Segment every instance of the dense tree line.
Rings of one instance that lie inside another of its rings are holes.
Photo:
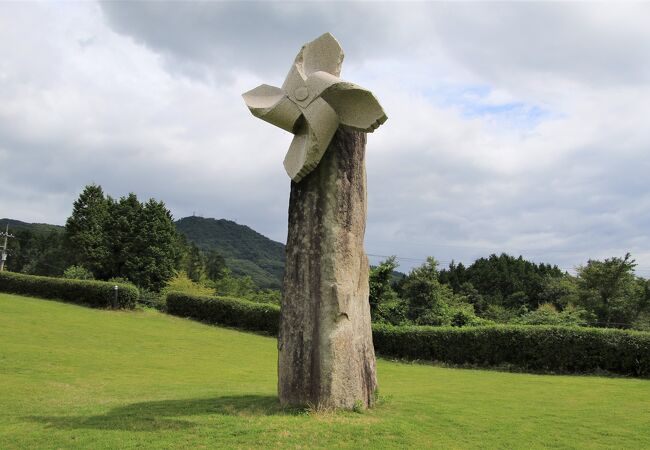
[[[60,276],[68,265],[69,255],[63,244],[64,239],[63,230],[33,231],[25,229],[10,231],[14,237],[8,240],[8,256],[5,268],[10,271],[49,276]]]
[[[105,195],[101,186],[93,184],[85,187],[73,206],[73,210],[63,229],[46,232],[19,230],[15,232],[9,248],[8,270],[32,274],[75,278],[116,279],[128,281],[143,289],[158,292],[180,271],[185,271],[194,282],[203,279],[220,280],[227,270],[224,258],[215,251],[204,253],[177,231],[170,212],[162,202],[152,199],[141,203],[133,193],[118,199]]]
[[[629,254],[602,260],[591,260],[576,269],[575,276],[562,271],[556,266],[535,263],[505,254],[478,259],[469,266],[453,262],[441,270],[436,260],[431,258],[404,277],[395,278],[396,258],[390,258],[370,270],[370,305],[374,321],[395,324],[442,325],[460,326],[499,323],[582,325],[609,327],[650,329],[650,282],[634,274],[636,264]],[[261,302],[280,303],[281,295],[277,290],[258,290],[250,276],[233,276],[223,256],[217,251],[204,252],[177,231],[170,212],[162,202],[152,199],[141,203],[134,193],[118,199],[105,195],[101,187],[93,184],[86,187],[74,203],[72,212],[64,228],[51,227],[34,231],[18,228],[9,243],[8,270],[41,275],[128,281],[141,288],[144,293],[177,290],[204,295],[231,296]],[[161,297],[155,293],[152,303],[158,302]]]
[[[85,267],[98,279],[124,278],[143,288],[156,291],[160,290],[172,276],[181,263],[184,255],[184,245],[174,226],[171,214],[163,202],[152,199],[142,204],[133,193],[117,200],[105,195],[100,185],[88,185],[74,203],[72,213],[65,225],[65,245],[70,250],[73,264]]]
[[[450,286],[455,293],[468,293],[475,288],[484,299],[474,304],[480,313],[490,304],[495,304],[512,309],[523,308],[534,309],[548,300],[543,297],[544,286],[547,279],[562,277],[563,273],[558,267],[545,264],[537,264],[524,260],[521,256],[516,258],[506,254],[477,259],[470,267],[465,267],[462,263],[456,264],[452,261],[448,268],[440,271],[440,282]]]
[[[390,274],[397,268],[396,258],[390,258],[370,270],[370,304],[374,321],[397,324],[446,325],[472,325],[494,323],[553,324],[650,329],[650,282],[634,274],[635,263],[628,254],[621,258],[614,257],[603,261],[591,260],[577,268],[575,277],[554,266],[538,264],[508,255],[502,254],[478,259],[468,267],[453,262],[446,268],[439,271],[436,259],[430,258],[421,266],[414,269],[404,278],[396,282],[391,280]]]

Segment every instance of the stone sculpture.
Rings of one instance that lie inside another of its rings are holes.
[[[342,48],[331,34],[327,33],[302,47],[281,88],[263,85],[243,94],[246,104],[255,116],[295,134],[284,161],[285,168],[292,180],[289,210],[289,224],[278,349],[278,390],[282,406],[312,405],[317,408],[354,408],[360,404],[367,408],[373,404],[377,383],[368,298],[368,262],[363,246],[366,218],[365,133],[373,131],[387,119],[383,109],[370,91],[339,78],[343,56]]]
[[[298,182],[314,169],[324,154],[339,125],[352,129],[370,133],[387,119],[382,108],[371,92],[359,86],[343,81],[339,77],[344,56],[340,45],[331,34],[327,33],[302,47],[281,88],[265,85],[260,86],[242,95],[251,112],[257,117],[295,134],[284,162],[285,169],[294,182]]]

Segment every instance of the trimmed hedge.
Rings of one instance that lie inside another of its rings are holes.
[[[257,303],[245,300],[225,297],[211,297],[195,296],[178,292],[169,292],[166,298],[167,312],[176,316],[189,317],[206,323],[222,325],[263,332],[273,335],[277,335],[279,330],[280,306],[268,303]]]
[[[69,302],[97,307],[112,307],[114,300],[114,285],[118,286],[117,308],[133,308],[137,302],[139,293],[137,288],[133,285],[90,280],[80,280],[28,275],[3,271],[0,275],[0,291],[10,293],[53,299],[58,299]]]
[[[460,365],[493,366],[509,365],[525,371],[588,373],[603,371],[626,375],[650,377],[650,333],[623,330],[556,326],[532,326],[510,325],[458,328],[448,327],[396,327],[376,324],[373,328],[373,339],[376,351],[382,355],[402,359],[435,361]]]
[[[373,328],[373,340],[375,349],[379,355],[401,359],[431,361],[459,365],[469,365],[485,367],[501,367],[506,366],[522,371],[567,373],[596,373],[600,371],[650,378],[650,333],[624,330],[575,327],[508,325],[469,327],[453,327],[395,326],[375,324]],[[279,326],[280,308],[272,304],[262,304],[234,298],[200,297],[175,292],[167,295],[168,313],[183,317],[189,317],[208,323],[225,325],[277,335]]]

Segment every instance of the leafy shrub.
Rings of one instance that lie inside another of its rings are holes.
[[[262,289],[264,290],[259,290],[249,295],[246,299],[258,303],[270,303],[275,305],[280,306],[282,297],[282,293],[278,290],[268,289]]]
[[[213,288],[197,282],[192,281],[184,271],[181,271],[174,275],[166,284],[162,291],[163,297],[170,292],[180,292],[191,295],[200,296],[215,296],[215,291]]]
[[[501,324],[510,323],[515,320],[518,316],[517,311],[510,309],[504,307],[498,304],[488,304],[483,313],[483,317],[485,318]]]
[[[492,325],[495,323],[490,320],[476,316],[473,305],[460,303],[461,304],[453,305],[447,308],[448,324],[455,327],[472,326],[481,326]]]
[[[122,277],[112,277],[108,279],[107,282],[115,284],[130,284],[134,286],[135,286],[129,279]]]
[[[214,288],[217,295],[222,296],[240,298],[247,298],[254,294],[255,288],[255,284],[250,276],[245,276],[241,277],[235,276],[227,269],[222,271],[222,277],[214,281]]]
[[[0,272],[0,291],[52,299],[58,299],[74,303],[98,307],[109,307],[113,305],[115,293],[114,286],[118,285],[118,296],[116,306],[120,308],[134,308],[138,298],[138,290],[133,285],[113,283],[98,281],[68,279],[20,274],[9,272]]]
[[[375,323],[386,323],[394,325],[401,325],[409,322],[407,317],[408,311],[408,304],[406,301],[399,299],[396,295],[391,299],[383,302],[377,305],[377,307],[372,317],[372,321]]]
[[[73,265],[64,270],[63,278],[69,279],[90,280],[94,279],[92,272],[80,265]]]
[[[558,312],[554,305],[550,303],[546,303],[539,306],[537,310],[529,312],[511,321],[516,324],[529,325],[552,325],[575,326],[587,326],[590,320],[595,322],[595,318],[585,310],[569,305],[562,311]]]
[[[650,311],[646,312],[644,312],[640,314],[634,322],[633,321],[632,327],[637,330],[647,331],[650,332]]]
[[[138,301],[138,304],[164,311],[166,306],[165,301],[165,296],[161,293],[146,289],[147,288],[141,288],[139,291],[140,293]]]
[[[387,325],[374,325],[373,330],[373,339],[376,351],[382,355],[404,359],[437,361],[454,364],[466,364],[480,366],[499,366],[506,365],[529,371],[589,373],[603,371],[621,374],[646,377],[650,376],[650,333],[621,330],[573,327],[507,325],[482,327],[395,327]]]
[[[280,307],[271,303],[257,303],[245,300],[223,297],[196,296],[178,292],[169,292],[166,297],[167,312],[176,316],[193,318],[206,323],[217,324],[241,328],[249,330],[265,332],[276,336],[279,330]]]

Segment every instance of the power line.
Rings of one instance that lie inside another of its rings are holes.
[[[496,247],[480,247],[450,244],[425,244],[430,247],[441,247],[460,248],[476,250],[486,250],[492,253],[508,253],[524,255],[527,254],[535,256],[544,255],[548,253],[561,253],[573,255],[578,255],[582,256],[585,253],[568,250],[542,250],[538,249],[534,250],[519,249],[515,250],[510,249],[500,250],[496,250]],[[220,243],[234,243],[249,242],[270,241],[277,244],[286,245],[284,243],[261,236],[259,237],[228,239],[216,239],[215,242]],[[426,261],[426,258],[422,258],[402,256],[397,256],[397,259],[419,261]],[[392,255],[381,255],[368,253],[368,256],[385,257],[394,256]],[[650,266],[637,267],[637,268],[645,270],[650,270]],[[381,242],[389,242],[387,241],[378,241]],[[415,242],[410,242],[408,243],[412,244]]]
[[[542,249],[514,249],[512,248],[499,250],[497,246],[489,247],[485,247],[468,245],[452,244],[424,243],[419,243],[410,240],[407,244],[416,244],[428,247],[440,247],[459,248],[479,251],[484,250],[493,253],[498,253],[527,254],[535,256],[544,255],[550,253],[562,253],[572,255],[578,255],[582,256],[586,251],[565,250],[553,249],[546,250]],[[215,239],[215,242],[224,243],[249,242],[270,241],[277,244],[286,245],[285,243],[268,238],[263,235],[258,237],[253,237],[229,239]],[[426,260],[423,258],[404,257],[400,256],[399,259]],[[394,241],[380,240],[372,239],[376,242],[396,242]],[[375,255],[382,257],[387,257],[387,255]]]
[[[386,255],[367,253],[367,256],[371,257],[382,258],[388,258],[393,257],[398,260],[426,263],[427,258],[406,257],[395,255]],[[560,266],[555,264],[547,263],[535,263],[538,264],[543,264],[552,266],[564,271],[572,271],[582,264],[578,264],[573,267]],[[650,267],[642,266],[636,266],[634,270],[637,272],[644,272],[642,273],[650,272]],[[435,259],[441,266],[448,265],[453,262],[458,262],[455,260],[443,260]]]
[[[452,247],[480,250],[491,250],[492,254],[501,253],[510,253],[523,255],[533,250],[512,252],[507,250],[499,251],[494,249],[494,247],[478,247],[449,244],[426,244],[432,247]],[[218,243],[235,243],[250,242],[271,241],[278,244],[286,245],[280,242],[274,241],[264,236],[258,237],[243,238],[229,239],[219,239],[215,241]],[[401,261],[418,262],[423,263],[427,261],[427,258],[395,255],[386,255],[371,253],[367,253],[367,256],[378,258],[388,258],[392,256]],[[555,264],[543,262],[535,262],[538,264],[545,264],[554,266],[563,271],[572,271],[576,270],[577,266],[584,264],[583,262],[571,267],[561,266]],[[566,250],[552,250],[544,251],[542,252],[551,253],[562,253],[576,255],[582,255],[582,253]],[[635,266],[635,272],[650,273],[650,266]],[[442,265],[447,265],[455,260],[436,260]],[[537,253],[536,256],[542,255],[545,253]]]

